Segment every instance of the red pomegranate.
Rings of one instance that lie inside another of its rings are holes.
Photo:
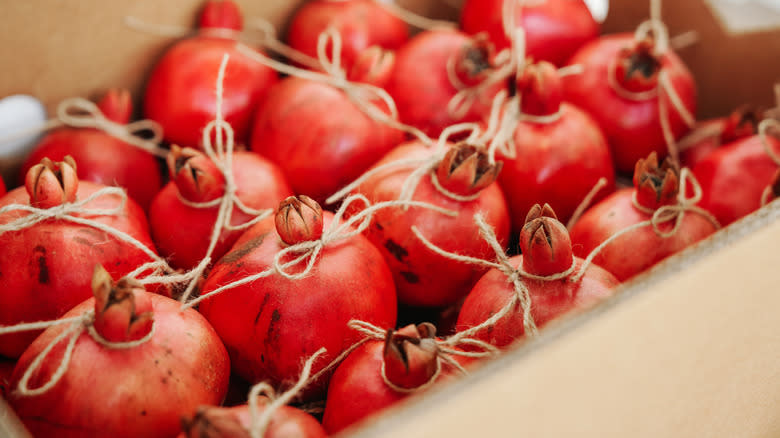
[[[162,184],[159,166],[156,157],[99,129],[63,127],[50,132],[40,141],[22,166],[22,175],[46,157],[54,161],[60,161],[70,154],[78,164],[78,176],[83,181],[90,181],[106,185],[116,185],[126,188],[129,196],[135,200],[146,210],[155,194],[159,191]],[[97,103],[97,107],[106,119],[119,124],[128,124],[132,113],[132,101],[128,90],[112,89]]]
[[[599,35],[600,27],[593,17],[584,1],[580,0],[547,0],[539,1],[517,0],[466,0],[461,11],[461,28],[470,35],[486,31],[498,51],[512,46],[506,35],[503,21],[505,2],[513,2],[514,19],[517,27],[522,27],[526,36],[527,56],[538,61],[547,61],[558,66],[563,66],[576,50]]]
[[[227,254],[212,269],[202,288],[203,295],[236,281],[260,273],[255,280],[203,299],[199,309],[215,328],[230,352],[234,372],[252,382],[265,381],[275,386],[298,378],[302,360],[324,346],[328,352],[314,364],[313,375],[359,339],[359,335],[348,328],[347,323],[352,319],[360,319],[384,327],[394,326],[396,318],[396,296],[391,274],[379,253],[364,236],[356,234],[340,239],[333,235],[334,215],[328,212],[323,212],[317,203],[303,195],[282,202],[276,216],[276,227],[273,220],[262,221],[246,231]],[[329,378],[327,373],[307,388],[302,397],[308,399],[324,394]],[[282,265],[298,258],[299,263],[288,266],[284,275],[274,269],[276,257]],[[311,252],[316,245],[321,245],[316,254]]]
[[[572,255],[572,242],[566,229],[556,218],[555,214],[548,204],[541,208],[537,203],[529,212],[526,223],[520,234],[520,247],[522,254],[507,259],[511,268],[525,272],[519,279],[527,289],[530,300],[530,315],[536,327],[541,328],[550,322],[566,314],[591,307],[611,295],[613,290],[619,283],[615,277],[604,269],[594,264],[589,265],[583,275],[579,275],[584,261]],[[474,287],[467,297],[461,309],[456,326],[459,332],[474,330],[470,337],[504,348],[527,335],[525,312],[512,281],[507,278],[507,272],[494,268],[487,272]],[[493,324],[483,324],[491,317],[504,311],[505,315]],[[540,277],[558,276],[554,279],[531,278],[527,274]]]
[[[112,276],[122,276],[150,261],[155,252],[143,211],[131,198],[124,201],[115,191],[89,200],[98,191],[109,188],[99,184],[78,180],[75,162],[68,156],[63,162],[55,163],[47,159],[27,171],[26,186],[12,190],[0,199],[0,208],[11,208],[12,204],[46,209],[74,207],[74,203],[90,200],[68,216],[78,221],[91,221],[98,226],[107,226],[126,234],[148,249],[144,251],[109,232],[87,224],[77,223],[66,218],[46,218],[31,225],[14,230],[0,230],[0,291],[0,325],[56,319],[79,303],[92,296],[90,286],[94,264],[103,264]],[[0,336],[0,354],[10,357],[18,357],[40,332],[23,332]],[[0,227],[11,227],[15,221],[33,217],[25,210],[13,209],[0,215]]]
[[[200,34],[179,42],[169,49],[155,66],[149,78],[144,98],[144,112],[147,117],[162,124],[166,141],[179,145],[196,148],[202,147],[203,130],[209,122],[215,119],[216,111],[215,84],[224,54],[230,55],[223,83],[222,113],[235,132],[236,143],[246,144],[252,117],[257,106],[263,99],[267,91],[277,80],[276,72],[240,52],[235,34],[243,28],[241,14],[235,3],[229,0],[208,0],[200,16]]]
[[[737,109],[727,116],[704,121],[697,124],[696,128],[678,144],[680,151],[681,166],[692,168],[700,161],[716,150],[722,145],[726,145],[741,139],[758,134],[758,124],[763,118],[762,111],[746,106]]]
[[[192,411],[201,404],[219,404],[224,397],[228,386],[229,362],[227,353],[216,334],[201,315],[191,309],[182,311],[178,302],[169,298],[149,293],[125,278],[114,283],[108,273],[98,265],[92,282],[95,296],[76,306],[62,317],[77,317],[94,311],[94,318],[77,332],[65,373],[57,380],[53,379],[64,358],[68,342],[58,342],[36,368],[32,363],[55,339],[69,328],[69,324],[50,327],[27,349],[18,362],[13,377],[13,387],[18,389],[9,393],[9,402],[32,434],[36,436],[78,437],[91,436],[134,437],[173,437],[179,429],[179,417]],[[25,383],[25,373],[30,373],[25,386],[34,392],[26,395],[18,385]],[[36,393],[52,381],[56,382],[48,390]]]
[[[249,405],[242,405],[233,407],[200,406],[193,416],[181,417],[182,431],[177,438],[251,438],[252,420]],[[262,438],[283,438],[288,437],[311,438],[325,438],[327,434],[321,425],[315,418],[299,409],[289,406],[280,406],[275,412]],[[260,406],[260,413],[267,408],[267,398],[263,397]]]
[[[502,158],[504,166],[499,178],[499,183],[507,198],[513,222],[513,227],[518,233],[524,224],[524,219],[532,206],[544,202],[549,203],[565,224],[591,189],[602,178],[606,178],[608,190],[599,191],[600,198],[607,195],[614,186],[614,173],[609,148],[599,127],[588,115],[575,106],[561,101],[563,96],[559,75],[552,64],[543,62],[527,66],[518,78],[517,89],[521,96],[521,117],[514,132],[515,158]]]
[[[705,211],[699,210],[694,206],[682,204],[679,191],[685,189],[680,179],[681,172],[667,159],[659,166],[656,154],[652,152],[647,159],[637,161],[634,176],[634,188],[621,189],[588,210],[570,230],[576,256],[586,257],[591,251],[616,233],[633,226],[640,226],[620,236],[605,246],[592,261],[612,272],[620,281],[625,281],[642,272],[669,256],[712,234],[718,227]],[[655,213],[660,209],[671,207],[685,210]]]
[[[633,34],[616,34],[603,36],[587,44],[575,53],[568,63],[582,65],[585,72],[564,77],[564,99],[588,112],[598,123],[608,140],[616,168],[622,172],[629,172],[638,160],[647,156],[653,151],[660,157],[667,156],[668,148],[663,132],[662,118],[666,119],[671,134],[676,141],[686,134],[690,128],[682,113],[695,114],[696,107],[695,84],[691,73],[673,51],[667,50],[662,53],[656,53],[656,40],[649,36],[637,42]],[[676,108],[670,98],[666,83],[679,97],[685,112]],[[662,107],[666,114],[661,113]]]

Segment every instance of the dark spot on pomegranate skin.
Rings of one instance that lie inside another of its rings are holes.
[[[38,275],[38,280],[39,284],[48,284],[50,280],[49,271],[46,261],[46,250],[44,246],[39,245],[34,248],[34,253],[38,254],[37,255]]]
[[[405,271],[401,271],[400,273],[401,275],[407,282],[415,284],[419,282],[419,277],[415,274],[413,272]]]
[[[272,314],[272,320],[273,322],[277,322],[280,320],[281,316],[281,315],[278,309],[275,309]]]
[[[256,248],[261,245],[268,233],[265,233],[250,240],[246,242],[240,247],[234,250],[227,253],[220,261],[220,263],[229,264],[233,263],[244,257],[246,255],[251,252]]]
[[[142,415],[140,416],[146,416],[147,414],[146,410],[142,410],[140,414]]]
[[[388,239],[385,243],[385,247],[397,260],[402,262],[404,257],[408,256],[408,252],[401,246],[395,242],[391,239]]]
[[[264,297],[262,302],[260,306],[254,322],[255,326],[257,324],[262,313],[271,295],[267,294]]]

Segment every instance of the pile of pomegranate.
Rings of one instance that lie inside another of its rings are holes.
[[[170,46],[144,81],[143,123],[159,135],[142,137],[127,128],[134,111],[128,91],[111,90],[89,111],[100,122],[86,128],[67,121],[48,131],[24,164],[22,181],[0,181],[0,391],[34,436],[193,437],[325,436],[347,430],[405,399],[463,377],[481,363],[527,341],[564,316],[586,310],[611,297],[622,284],[780,196],[780,126],[776,110],[741,110],[720,119],[696,123],[696,81],[670,44],[666,28],[657,16],[637,25],[637,32],[604,36],[582,0],[465,0],[459,24],[434,22],[379,0],[312,0],[293,16],[282,54],[257,47],[245,37],[241,12],[231,0],[204,0],[197,33]]]

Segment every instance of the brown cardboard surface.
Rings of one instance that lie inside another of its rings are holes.
[[[780,201],[768,208],[677,257],[636,282],[607,304],[546,332],[529,346],[507,355],[477,371],[471,378],[426,396],[392,416],[383,417],[355,436],[404,437],[542,436],[547,437],[780,437],[780,322],[776,311],[780,306],[780,280],[776,276],[780,255],[775,249],[780,238]]]

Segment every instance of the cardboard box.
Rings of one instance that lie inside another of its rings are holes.
[[[356,431],[357,436],[417,437],[522,436],[780,436],[780,317],[780,279],[772,268],[780,265],[780,205],[776,202],[674,258],[628,285],[604,305],[550,327],[537,339],[477,370],[472,376],[411,401]],[[172,39],[136,32],[121,24],[128,14],[152,23],[191,26],[201,0],[172,0],[165,2],[106,0],[59,1],[30,0],[4,3],[0,24],[0,96],[23,92],[41,97],[51,110],[63,97],[79,96],[93,98],[113,85],[129,87],[137,97],[146,75]],[[780,79],[780,29],[730,35],[702,0],[684,0],[664,4],[664,17],[673,35],[689,30],[698,31],[700,42],[680,52],[699,81],[700,118],[723,114],[742,103],[772,105],[772,85]],[[647,16],[647,1],[621,0],[612,2],[605,32],[630,31]],[[239,1],[247,17],[261,16],[281,25],[300,1],[244,1]],[[400,2],[418,12],[437,17],[456,16],[456,8],[439,0]],[[0,436],[26,436],[5,402],[0,399]]]

